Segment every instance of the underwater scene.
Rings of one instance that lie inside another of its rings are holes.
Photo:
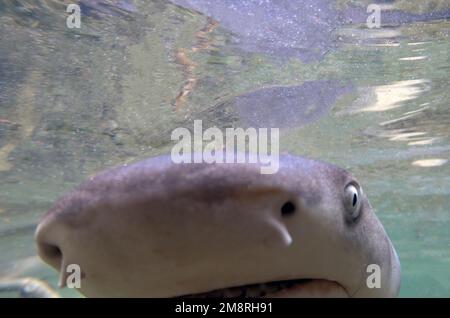
[[[0,0],[0,297],[76,297],[271,296],[450,297],[450,2],[445,0],[265,0],[35,0]],[[243,150],[273,149],[265,162],[276,170],[272,175],[246,164],[176,164],[172,155],[186,145],[178,143],[180,136],[201,137],[186,149],[203,151],[208,144],[216,151],[229,148],[228,129],[234,128],[258,133]],[[382,273],[381,288],[361,287],[363,276],[374,261]],[[67,265],[81,263],[81,288],[64,282],[71,274]]]

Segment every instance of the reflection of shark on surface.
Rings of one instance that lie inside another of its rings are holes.
[[[333,47],[331,31],[337,26],[338,17],[335,11],[330,8],[325,0],[288,1],[284,0],[278,1],[251,1],[247,0],[239,1],[227,0],[219,1],[197,0],[175,0],[171,2],[180,6],[197,11],[218,21],[220,26],[235,35],[234,41],[237,46],[247,51],[254,52],[263,52],[273,56],[286,57],[294,56],[306,61],[317,60]]]
[[[326,53],[336,48],[338,44],[338,35],[333,32],[342,25],[366,23],[368,17],[367,8],[351,5],[342,8],[338,7],[337,1],[323,0],[314,0],[292,1],[288,0],[266,1],[242,0],[170,0],[175,4],[185,8],[199,12],[218,21],[220,26],[235,35],[234,44],[245,51],[263,53],[281,58],[296,57],[305,62],[321,60]],[[450,18],[450,9],[441,11],[416,14],[395,9],[382,11],[382,26],[400,25],[405,23],[409,23]]]

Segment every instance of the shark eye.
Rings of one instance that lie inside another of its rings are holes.
[[[344,192],[344,205],[347,213],[351,220],[353,221],[357,219],[360,213],[361,194],[361,190],[358,184],[353,182],[347,185]]]

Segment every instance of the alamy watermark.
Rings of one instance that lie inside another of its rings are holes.
[[[66,19],[66,26],[70,29],[77,28],[81,28],[81,7],[77,4],[68,4],[66,8],[66,13],[70,13]],[[366,11],[370,15],[367,17],[366,24],[369,29],[375,28],[381,28],[381,6],[378,4],[369,4]]]
[[[68,264],[63,270],[65,271],[61,273],[61,278],[59,284],[60,287],[77,288],[77,289],[81,288],[81,280],[82,276],[81,267],[77,264]],[[379,265],[375,264],[369,264],[366,269],[366,273],[370,274],[366,277],[366,284],[367,288],[372,289],[381,289],[381,269]]]
[[[366,269],[366,272],[369,273],[369,274],[366,280],[366,286],[370,289],[374,289],[374,288],[378,289],[381,288],[381,269],[379,265],[375,264],[369,264]]]
[[[371,13],[370,14],[367,18],[366,23],[368,28],[372,29],[373,28],[380,28],[381,26],[381,6],[377,4],[369,4],[367,8],[367,13]]]
[[[66,8],[66,13],[70,13],[66,19],[66,26],[70,29],[77,28],[81,28],[81,9],[79,5],[75,4],[69,4]]]
[[[81,28],[81,7],[77,4],[68,4],[66,8],[66,13],[70,13],[66,19],[66,26],[71,29],[76,28]],[[378,4],[369,4],[366,11],[369,15],[366,21],[367,27],[371,29],[374,28],[381,28],[381,6]]]
[[[77,264],[70,264],[61,270],[64,270],[61,274],[59,284],[60,287],[77,288],[77,289],[81,288],[81,277],[82,279],[81,267]]]
[[[203,131],[202,120],[194,120],[193,136],[188,128],[177,128],[171,132],[171,141],[178,141],[173,147],[171,153],[171,159],[175,164],[186,163],[261,163],[260,173],[264,174],[273,174],[277,172],[279,168],[279,128],[270,128],[270,134],[268,128],[248,128],[245,130],[242,128],[225,128],[225,135],[218,127],[212,127]],[[204,142],[208,142],[205,146],[204,147]]]

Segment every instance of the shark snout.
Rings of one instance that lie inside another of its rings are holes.
[[[63,261],[63,251],[58,236],[54,234],[55,228],[55,224],[54,218],[48,217],[43,220],[38,226],[36,230],[35,237],[36,242],[37,246],[37,252],[39,256],[43,261],[51,266],[58,271],[61,270]]]

